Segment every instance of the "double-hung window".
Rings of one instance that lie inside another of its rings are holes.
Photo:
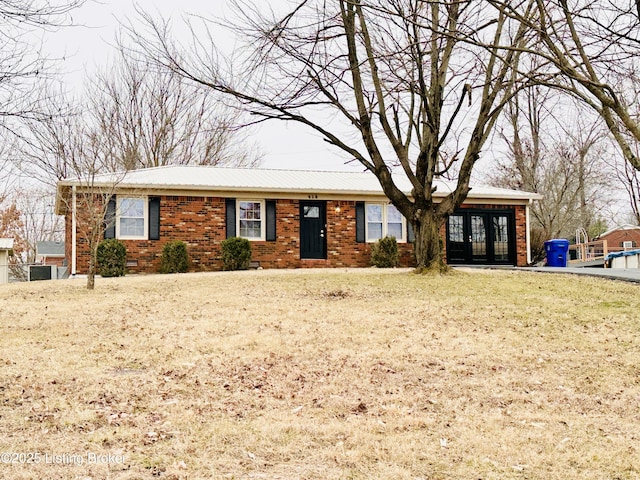
[[[265,202],[262,200],[237,200],[237,228],[238,236],[251,240],[265,240]]]
[[[148,211],[146,198],[130,197],[117,197],[117,206],[116,237],[122,239],[147,239],[147,225]]]
[[[394,236],[398,242],[406,242],[406,221],[396,207],[391,204],[377,203],[367,203],[365,208],[366,214],[366,238],[368,242],[374,242],[381,238],[388,236]]]

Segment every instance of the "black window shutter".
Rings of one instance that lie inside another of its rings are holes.
[[[160,240],[160,197],[149,197],[149,203],[148,207],[149,211],[149,240]]]
[[[115,195],[110,198],[106,209],[104,221],[104,238],[110,239],[116,237],[116,199]]]
[[[411,243],[413,243],[415,240],[415,236],[413,227],[411,223],[407,220],[407,241]]]
[[[276,241],[276,200],[266,200],[266,241]]]
[[[233,198],[227,198],[225,202],[226,208],[226,238],[236,237],[236,200]]]
[[[356,242],[361,243],[365,242],[365,202],[356,202]]]

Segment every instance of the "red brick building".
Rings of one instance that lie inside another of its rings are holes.
[[[598,240],[607,240],[607,251],[621,251],[635,249],[640,247],[640,226],[627,224],[609,230],[598,237]]]
[[[41,241],[36,243],[36,263],[44,265],[54,265],[60,267],[65,266],[66,254],[64,242],[46,241]]]
[[[133,171],[120,178],[110,175],[97,176],[93,187],[115,185],[108,213],[114,219],[107,227],[105,236],[122,240],[126,245],[129,272],[158,272],[163,245],[168,241],[181,240],[186,242],[192,271],[221,270],[221,242],[226,238],[236,236],[248,238],[252,242],[253,262],[265,268],[345,267],[365,267],[369,265],[371,244],[383,236],[394,235],[399,243],[402,265],[410,266],[414,264],[411,227],[384,195],[376,178],[369,173],[302,171],[183,166],[171,166]],[[441,233],[447,261],[451,264],[496,264],[525,266],[529,261],[528,205],[539,196],[530,193],[487,187],[475,186],[471,191],[465,203],[444,225]],[[86,273],[89,253],[80,231],[85,228],[73,197],[83,193],[83,183],[66,180],[58,184],[57,212],[66,216],[66,258],[72,274]],[[444,197],[451,189],[446,183],[438,184],[436,196]],[[397,185],[408,193],[411,189],[409,183]]]

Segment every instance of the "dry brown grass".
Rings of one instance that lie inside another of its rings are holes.
[[[515,272],[461,272],[444,276],[417,276],[404,271],[370,271],[269,271],[98,279],[96,292],[85,291],[81,280],[3,286],[0,292],[0,393],[0,451],[80,456],[85,462],[89,453],[125,455],[125,463],[73,465],[69,463],[0,464],[2,479],[204,479],[208,478],[327,479],[640,479],[640,347],[638,286],[596,279]]]

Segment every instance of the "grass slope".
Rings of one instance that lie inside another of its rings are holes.
[[[465,272],[440,277],[371,269],[356,271],[263,271],[99,279],[94,293],[84,290],[82,281],[48,282],[3,286],[0,290],[0,452],[39,453],[28,458],[0,456],[0,477],[7,479],[146,479],[265,478],[298,479],[614,479],[640,479],[640,350],[638,286],[602,280],[516,272]]]

